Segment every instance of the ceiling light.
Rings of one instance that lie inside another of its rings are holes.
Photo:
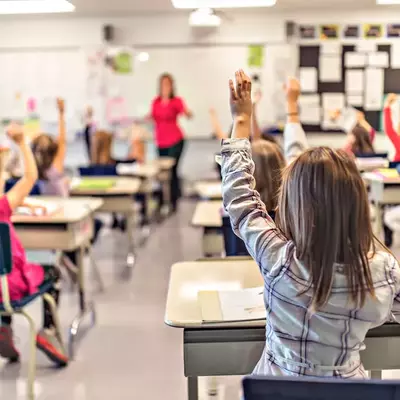
[[[74,12],[75,6],[66,0],[0,0],[0,14],[29,14],[52,13]]]
[[[276,0],[172,0],[172,3],[175,8],[187,9],[206,8],[236,8],[259,7],[270,7],[276,5]]]
[[[202,27],[219,26],[221,22],[221,21],[220,17],[216,15],[212,9],[208,8],[202,8],[192,12],[189,17],[189,24],[192,26],[204,26]]]
[[[138,60],[141,62],[147,62],[149,59],[149,53],[145,52],[140,52],[138,55]]]
[[[376,3],[379,5],[400,5],[400,0],[376,0]]]

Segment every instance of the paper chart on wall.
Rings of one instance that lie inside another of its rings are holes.
[[[333,55],[337,55],[341,54],[341,43],[339,42],[331,41],[333,42],[325,41],[321,43],[321,54],[326,55],[328,54]]]
[[[376,52],[377,48],[377,44],[374,42],[373,41],[371,42],[363,40],[359,42],[356,47],[358,53],[359,52],[368,53],[372,52]]]
[[[382,109],[382,103],[384,91],[384,69],[368,68],[365,71],[365,84],[366,82],[365,90],[364,107],[366,111],[378,111]]]
[[[342,62],[341,55],[321,55],[319,59],[319,63],[320,81],[323,82],[340,82],[342,79]]]
[[[340,129],[336,121],[333,121],[331,117],[332,112],[338,109],[341,110],[345,107],[345,97],[343,93],[323,93],[322,96],[322,102],[323,116],[322,129]]]
[[[300,83],[302,92],[317,92],[318,85],[318,81],[317,68],[312,67],[308,67],[306,68],[300,68]]]
[[[316,94],[312,94],[308,95],[300,95],[299,101],[300,111],[300,119],[303,124],[318,125],[321,123],[321,114],[320,99],[320,95]]]
[[[353,52],[346,52],[345,55],[345,59],[344,61],[345,67],[350,68],[355,68],[364,67],[366,63],[366,54]]]
[[[364,91],[364,71],[362,70],[353,70],[349,69],[351,70],[346,70],[345,79],[345,88],[346,94],[362,94]]]
[[[389,54],[386,52],[379,52],[375,53],[372,53],[368,54],[368,66],[371,67],[384,68],[388,68],[389,66]]]
[[[364,99],[363,95],[353,94],[348,94],[346,97],[347,105],[357,107],[362,107],[364,103]]]
[[[400,68],[400,43],[396,42],[391,44],[391,68]]]

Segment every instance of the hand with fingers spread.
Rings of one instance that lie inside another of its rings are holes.
[[[6,130],[8,137],[12,140],[18,145],[19,145],[24,142],[24,136],[25,138],[23,127],[20,125],[16,123],[11,123],[7,128]]]
[[[397,100],[397,95],[393,93],[390,93],[387,97],[385,103],[385,108],[390,107],[391,107],[393,103]]]
[[[57,108],[60,114],[64,114],[65,110],[65,103],[63,99],[61,98],[57,98]]]
[[[299,95],[300,95],[300,84],[298,80],[298,79],[292,77],[290,78],[289,78],[285,86],[285,90],[287,99],[288,102],[297,103]]]
[[[231,79],[229,82],[230,92],[230,100],[231,112],[234,119],[239,118],[246,118],[250,119],[252,112],[251,85],[251,81],[249,77],[245,74],[243,70],[240,70],[235,73],[236,87]]]

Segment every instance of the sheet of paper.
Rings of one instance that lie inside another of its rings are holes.
[[[400,43],[398,42],[393,42],[391,45],[391,68],[400,68]]]
[[[364,99],[363,95],[356,95],[350,94],[346,96],[347,105],[352,106],[358,107],[362,107],[364,103]]]
[[[317,92],[318,86],[318,81],[317,68],[312,67],[308,67],[306,68],[300,68],[300,83],[302,92]]]
[[[333,55],[337,55],[341,54],[342,47],[340,42],[334,42],[336,41],[331,42],[325,41],[321,43],[321,54],[325,55],[328,54]]]
[[[364,40],[363,40],[359,42],[356,47],[358,53],[359,52],[367,53],[372,52],[376,52],[377,50],[377,45],[376,43],[372,41],[372,42]]]
[[[321,55],[319,59],[319,68],[320,78],[319,76],[321,82],[340,82],[342,79],[342,62],[341,55]]]
[[[366,54],[353,52],[346,52],[345,55],[345,62],[344,60],[345,67],[349,68],[353,68],[364,67],[366,63]]]
[[[345,79],[345,88],[346,94],[362,94],[364,91],[364,70],[354,70],[348,69],[350,70],[346,70]]]
[[[342,110],[345,106],[345,97],[343,93],[323,93],[322,96],[322,104],[323,114],[322,129],[340,129],[336,121],[332,121],[331,116],[332,111],[337,110],[337,109]]]
[[[303,124],[318,125],[321,123],[321,112],[320,99],[320,95],[314,94],[309,95],[305,94],[300,96],[299,100],[300,112],[300,119]]]
[[[389,54],[386,52],[378,52],[376,53],[372,53],[368,54],[368,65],[369,67],[388,68],[389,66]]]
[[[347,107],[342,110],[341,114],[342,115],[338,118],[337,123],[341,130],[345,131],[343,132],[348,132],[352,131],[357,124],[357,110],[352,107]]]
[[[365,71],[365,88],[364,107],[366,111],[378,111],[382,109],[382,103],[384,91],[384,70],[375,68],[367,68]]]

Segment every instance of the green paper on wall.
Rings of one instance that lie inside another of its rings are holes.
[[[262,45],[250,45],[248,48],[248,67],[262,67],[264,62],[264,46]]]
[[[114,57],[114,64],[115,72],[119,74],[127,74],[132,73],[132,57],[130,53],[126,52],[121,52]]]

